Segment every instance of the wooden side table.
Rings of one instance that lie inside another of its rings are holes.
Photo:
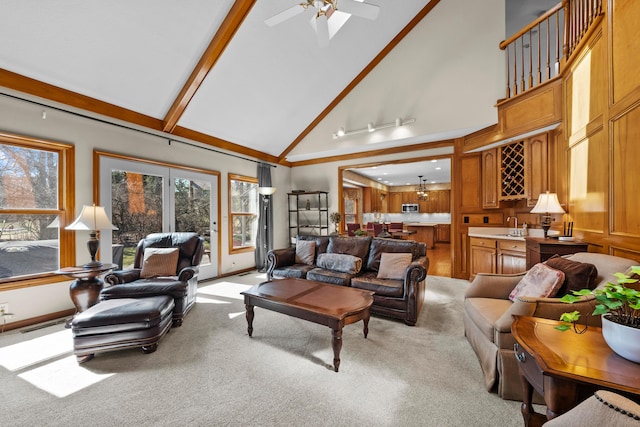
[[[554,328],[562,322],[552,320],[515,315],[512,325],[512,332],[517,342],[513,348],[519,363],[519,369],[524,395],[521,410],[526,426],[539,426],[544,422],[566,412],[591,395],[598,389],[606,389],[620,393],[640,403],[640,365],[620,357],[609,348],[602,337],[601,328],[590,326],[584,334],[577,334],[572,331],[560,332]],[[534,389],[543,396],[547,407],[546,418],[534,411],[532,404],[532,395]]]
[[[67,277],[76,279],[70,286],[70,297],[76,308],[78,313],[83,312],[98,302],[99,294],[103,287],[103,282],[99,276],[112,270],[119,266],[115,264],[104,264],[100,266],[90,268],[86,268],[82,266],[71,267],[67,267],[59,269],[55,273],[67,276]],[[70,327],[72,319],[68,319],[66,327]]]
[[[556,254],[561,255],[566,255],[581,252],[588,252],[588,243],[577,241],[561,241],[551,238],[526,237],[526,269],[528,270],[534,265],[545,261]]]

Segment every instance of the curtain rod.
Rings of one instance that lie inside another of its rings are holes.
[[[267,162],[244,157],[236,154],[229,153],[205,146],[203,146],[173,138],[169,138],[168,135],[156,133],[144,130],[98,118],[85,114],[50,105],[18,96],[0,92],[0,95],[10,98],[23,101],[40,106],[45,108],[49,108],[76,116],[111,125],[126,129],[135,131],[152,136],[168,140],[169,145],[174,142],[228,156],[260,164],[261,163],[277,169],[277,166]]]

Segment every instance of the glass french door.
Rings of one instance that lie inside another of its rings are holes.
[[[106,262],[122,263],[123,269],[132,266],[137,243],[148,234],[156,232],[195,232],[205,239],[205,253],[199,268],[199,280],[218,276],[218,177],[214,175],[134,161],[118,159],[106,156],[100,156],[100,202],[105,208],[118,230],[101,232],[101,259]]]

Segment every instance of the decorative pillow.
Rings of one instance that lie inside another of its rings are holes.
[[[175,276],[179,254],[179,248],[146,248],[144,251],[144,257],[140,277],[143,278],[149,278],[163,276]]]
[[[315,256],[316,241],[306,241],[300,240],[296,242],[295,255],[295,263],[302,264],[313,265],[314,260]]]
[[[538,263],[533,266],[525,275],[511,292],[508,299],[515,301],[519,296],[540,297],[549,297],[553,296],[564,282],[565,276],[563,272],[552,268],[542,263]]]
[[[569,293],[574,290],[578,290],[586,288],[593,289],[597,286],[598,269],[593,264],[574,261],[564,258],[558,255],[554,255],[544,263],[550,267],[562,271],[565,275],[565,279],[562,285],[559,289],[556,294],[560,296]]]
[[[329,239],[329,244],[327,249],[327,253],[340,254],[347,254],[359,257],[364,263],[366,260],[368,255],[371,238],[369,237],[352,237],[330,236]]]
[[[393,239],[393,240],[376,238],[371,241],[369,254],[366,266],[367,271],[368,270],[379,272],[381,256],[384,253],[406,253],[410,252],[412,255],[412,260],[417,259],[420,253],[420,248],[418,243],[414,241]]]
[[[381,256],[379,270],[376,278],[385,279],[403,279],[405,270],[412,262],[412,253],[382,253]]]
[[[318,267],[345,273],[356,274],[361,270],[362,264],[362,259],[356,256],[345,254],[326,253],[318,255],[317,264]]]

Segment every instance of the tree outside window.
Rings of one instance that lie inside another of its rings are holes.
[[[257,222],[259,205],[258,202],[258,179],[234,174],[229,174],[229,211],[230,219],[229,223],[230,233],[230,253],[255,250],[255,243],[257,232]]]
[[[73,212],[68,213],[67,204],[70,209],[72,203],[62,195],[72,193],[72,174],[65,174],[65,169],[73,160],[73,149],[70,145],[54,143],[0,134],[0,226],[0,284],[7,281],[26,280],[57,270],[62,265],[71,265],[73,258],[72,251],[66,250],[61,252],[60,248],[75,248],[71,242],[72,234],[62,228],[73,216]]]

